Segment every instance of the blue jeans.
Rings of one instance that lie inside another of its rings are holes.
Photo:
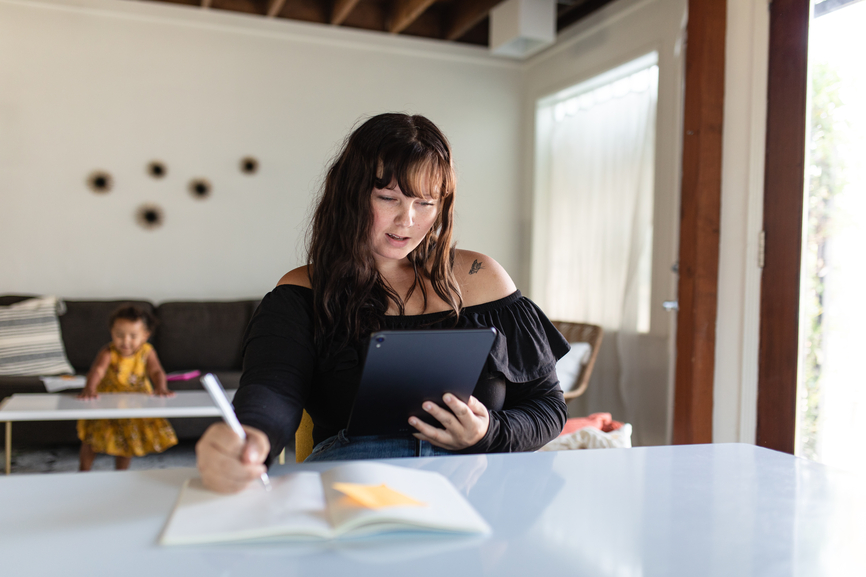
[[[306,458],[304,462],[312,462],[342,460],[353,460],[452,455],[452,452],[435,446],[426,441],[419,440],[410,435],[400,436],[379,435],[359,436],[349,436],[344,428],[336,435],[325,440],[315,446],[311,454]]]

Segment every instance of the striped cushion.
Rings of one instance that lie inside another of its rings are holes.
[[[8,376],[49,375],[74,372],[65,355],[57,314],[62,313],[63,305],[56,297],[41,297],[27,300],[8,306],[0,306],[0,375]]]

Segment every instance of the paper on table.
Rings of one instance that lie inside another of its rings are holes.
[[[47,392],[51,393],[63,390],[83,388],[86,383],[86,376],[80,375],[62,375],[60,376],[49,376],[41,377],[42,380]]]
[[[198,479],[189,480],[184,486],[160,541],[166,545],[226,542],[253,539],[296,539],[354,537],[382,533],[411,531],[490,534],[490,527],[447,478],[439,473],[365,461],[354,461],[322,472],[301,471],[274,478],[270,493],[256,484],[236,494],[222,495],[207,491]],[[386,502],[411,500],[414,504],[407,506],[383,506],[377,509],[361,506],[343,490],[356,494],[382,496]],[[409,495],[423,497],[423,504]]]
[[[260,538],[273,538],[282,535],[329,537],[331,529],[325,517],[325,503],[321,481],[317,473],[304,471],[275,478],[272,482],[272,491],[266,491],[258,484],[238,493],[227,495],[218,494],[205,489],[200,479],[191,479],[186,482],[170,522],[164,531],[161,540],[162,544],[189,544],[219,542]]]
[[[424,507],[426,503],[421,502],[391,488],[387,484],[372,485],[342,482],[333,483],[332,487],[344,494],[350,499],[361,506],[371,509],[400,506],[407,506]]]
[[[363,535],[368,529],[376,531],[414,529],[473,533],[489,533],[490,528],[447,478],[435,472],[359,460],[349,462],[325,471],[321,475],[325,498],[328,504],[328,516],[337,534]],[[422,500],[426,506],[387,507],[374,509],[357,506],[354,501],[345,498],[345,494],[336,488],[337,483],[345,483],[370,486],[385,485],[396,492]]]

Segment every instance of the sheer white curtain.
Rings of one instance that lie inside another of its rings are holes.
[[[593,385],[582,398],[582,405],[611,412],[617,420],[630,420],[634,413],[628,399],[640,396],[631,394],[640,384],[641,377],[628,361],[638,356],[637,335],[649,329],[649,296],[652,242],[654,154],[658,68],[652,66],[551,106],[548,175],[549,221],[544,289],[544,302],[547,314],[554,319],[600,324],[606,330],[605,339],[593,376]]]

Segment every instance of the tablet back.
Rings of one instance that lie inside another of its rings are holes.
[[[408,423],[408,418],[413,415],[435,426],[442,426],[422,408],[422,402],[430,400],[444,407],[442,396],[448,391],[466,403],[473,391],[493,343],[497,331],[492,328],[479,329],[382,331],[371,335],[361,380],[349,420],[348,435],[398,434],[416,432]]]

